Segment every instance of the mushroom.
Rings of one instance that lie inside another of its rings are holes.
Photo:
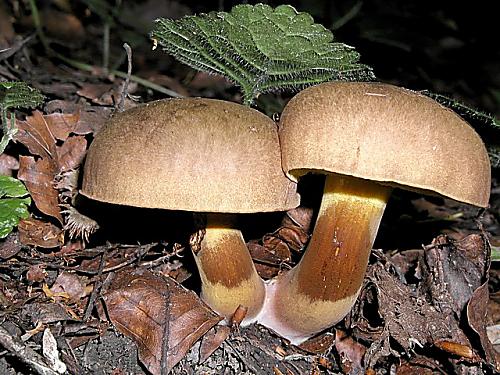
[[[267,286],[267,299],[258,321],[297,344],[342,320],[352,307],[360,291],[371,251],[387,201],[393,188],[399,188],[427,194],[435,194],[480,207],[487,207],[490,190],[490,163],[484,144],[474,130],[455,113],[427,97],[413,91],[382,83],[353,83],[329,82],[305,89],[289,101],[282,114],[279,127],[283,169],[294,180],[309,172],[326,174],[326,178],[321,205],[311,239],[301,260],[293,269],[280,275]]]
[[[137,107],[115,115],[100,132],[92,143],[87,154],[81,193],[91,199],[115,204],[160,209],[192,211],[201,225],[191,238],[192,248],[202,282],[202,298],[217,312],[229,318],[240,305],[248,310],[243,324],[250,323],[261,309],[264,299],[265,290],[263,282],[257,273],[241,233],[237,227],[234,214],[279,211],[297,207],[299,200],[295,183],[287,178],[281,168],[280,150],[276,124],[262,113],[238,104],[212,99],[188,98],[161,100]]]

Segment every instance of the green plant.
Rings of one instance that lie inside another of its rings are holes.
[[[374,76],[371,68],[358,62],[359,54],[350,46],[335,41],[332,33],[320,24],[316,24],[309,14],[297,11],[289,5],[281,5],[275,8],[263,4],[234,6],[231,12],[214,12],[192,16],[187,16],[177,20],[158,19],[151,35],[154,41],[161,45],[164,50],[182,62],[196,69],[222,75],[241,87],[244,103],[250,105],[260,93],[273,92],[289,89],[298,90],[310,85],[333,80],[347,80],[351,81],[372,80]]]
[[[14,108],[32,108],[37,106],[43,102],[44,98],[40,91],[27,85],[25,82],[0,82],[0,113],[2,124],[3,135],[0,144],[0,154],[3,153],[8,143],[15,135],[17,131],[15,120],[15,116],[9,112],[9,109]]]
[[[29,204],[31,203],[31,199],[27,196],[28,192],[22,182],[12,177],[0,175],[0,238],[4,238],[11,232],[14,227],[18,225],[20,219],[27,218],[29,214],[27,209]]]

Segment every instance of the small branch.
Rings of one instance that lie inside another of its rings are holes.
[[[101,277],[103,272],[105,263],[107,256],[107,251],[105,250],[102,254],[97,275],[96,281],[92,292],[90,296],[86,310],[84,314],[83,321],[88,321],[92,312],[97,297],[100,292],[102,285]]]
[[[104,22],[103,37],[103,57],[102,66],[105,71],[108,71],[109,65],[109,51],[110,31],[110,26],[108,22]]]
[[[41,375],[59,375],[58,373],[47,366],[43,357],[28,346],[26,345],[20,340],[10,335],[8,331],[1,326],[0,327],[0,345],[2,346],[15,356],[21,361],[29,366],[37,373]]]
[[[358,15],[363,5],[363,1],[358,1],[340,18],[332,23],[331,27],[329,28],[332,30],[337,30],[339,29],[350,21]]]
[[[132,68],[132,52],[130,46],[126,43],[124,43],[123,46],[126,52],[127,56],[128,65],[127,66],[127,75],[124,82],[123,87],[121,94],[120,101],[118,105],[118,109],[119,113],[124,111],[124,107],[125,99],[128,94],[128,85],[129,85]]]

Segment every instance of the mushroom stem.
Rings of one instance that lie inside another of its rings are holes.
[[[298,265],[288,273],[282,275],[273,283],[267,284],[267,295],[265,307],[259,318],[260,322],[296,344],[329,327],[343,319],[353,306],[361,288],[369,257],[391,189],[382,185],[358,178],[333,175],[327,175],[323,197],[314,230],[306,251]]]
[[[264,302],[265,294],[264,283],[257,273],[254,265],[240,230],[232,228],[232,221],[229,215],[208,214],[207,220],[200,246],[191,245],[201,279],[202,287],[201,297],[213,310],[224,316],[229,320],[240,305],[248,310],[242,324],[244,325],[253,322],[260,311]]]

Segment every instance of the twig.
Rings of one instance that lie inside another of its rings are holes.
[[[121,93],[120,100],[118,106],[118,112],[123,112],[124,110],[125,97],[128,95],[128,87],[132,70],[132,52],[130,46],[126,43],[124,43],[123,46],[126,52],[127,56],[128,65],[127,66],[127,75],[123,85],[123,88]]]
[[[108,21],[104,21],[103,36],[103,57],[102,66],[105,71],[108,71],[109,65],[109,53],[110,29],[110,25]]]
[[[36,258],[30,257],[24,257],[20,256],[24,263],[18,262],[6,265],[0,264],[0,268],[11,268],[16,266],[21,267],[34,264],[38,264],[41,262],[46,262],[45,266],[47,269],[51,269],[73,271],[79,274],[88,275],[97,275],[99,271],[97,270],[85,270],[79,269],[81,266],[64,266],[52,263],[53,259],[52,257],[40,257]],[[156,243],[151,244],[136,246],[121,245],[121,248],[132,247],[137,247],[138,249],[134,256],[128,259],[123,262],[107,268],[103,268],[102,274],[116,271],[129,265],[139,260],[152,248],[158,244]],[[93,256],[78,256],[79,258],[92,259],[95,257]],[[95,255],[100,255],[107,250],[101,250]],[[93,250],[89,249],[85,251],[91,252]]]
[[[97,275],[97,279],[94,286],[93,290],[89,298],[88,304],[86,308],[86,310],[84,314],[83,321],[87,321],[90,317],[91,314],[94,307],[95,302],[100,291],[102,286],[101,277],[103,272],[106,259],[107,251],[104,251],[102,254]]]
[[[59,374],[47,366],[43,357],[28,346],[24,344],[21,340],[10,335],[8,331],[1,326],[0,327],[0,344],[12,354],[16,356],[21,361],[29,366],[40,375],[59,375]]]
[[[363,5],[363,1],[358,1],[349,9],[347,13],[346,13],[340,18],[334,22],[332,24],[330,28],[333,30],[337,30],[346,24],[358,15]]]
[[[0,50],[0,61],[4,60],[10,57],[16,53],[27,43],[32,39],[35,34],[31,34],[33,35],[30,35],[24,39],[18,40],[16,40],[12,46]]]
[[[232,351],[247,368],[255,373],[259,373],[259,369],[257,368],[245,358],[245,356],[237,349],[227,340],[223,343],[228,346]]]

